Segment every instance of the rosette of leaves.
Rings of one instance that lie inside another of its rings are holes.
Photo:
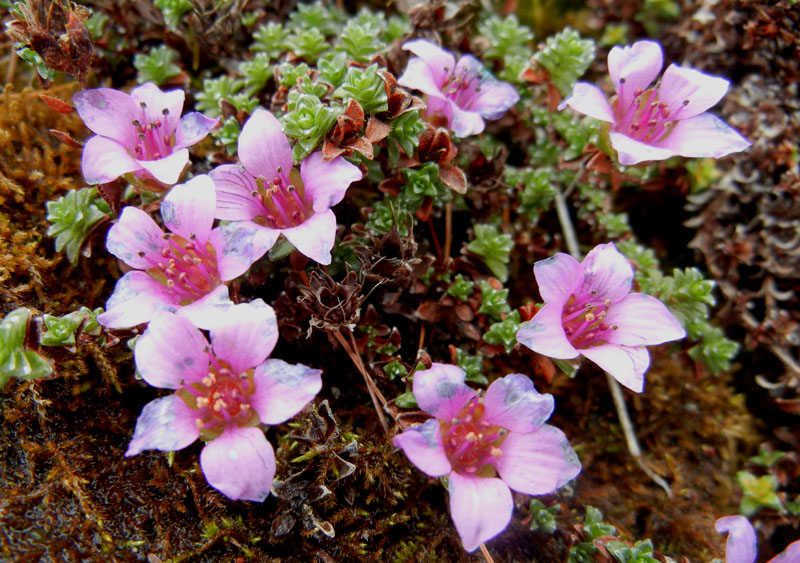
[[[357,62],[364,63],[369,62],[375,54],[381,50],[383,45],[378,36],[382,30],[369,22],[363,24],[355,20],[350,20],[342,32],[336,49],[345,53],[353,60]]]
[[[500,233],[494,225],[475,225],[475,239],[467,245],[467,250],[480,257],[489,269],[502,283],[508,279],[508,269],[507,265],[510,260],[510,251],[515,247],[510,234]]]
[[[264,53],[270,61],[278,59],[287,48],[286,41],[290,33],[287,29],[286,31],[281,24],[274,22],[270,22],[262,26],[253,34],[254,40],[250,47],[251,50]]]
[[[197,94],[195,106],[197,110],[202,112],[211,117],[216,117],[221,114],[220,101],[224,99],[232,103],[235,95],[243,88],[245,84],[243,80],[226,76],[221,76],[216,78],[208,78],[203,81],[203,90]]]
[[[25,342],[29,321],[32,313],[26,308],[21,308],[8,313],[0,323],[0,388],[2,388],[11,377],[29,380],[45,377],[51,374],[53,370],[51,362],[46,358],[30,348],[26,347]]]
[[[318,97],[311,94],[299,93],[293,101],[291,111],[280,118],[285,134],[295,141],[292,151],[294,161],[299,162],[312,152],[336,122],[338,112],[322,103]]]
[[[99,221],[104,218],[109,216],[109,209],[106,203],[98,197],[96,188],[91,187],[78,190],[71,190],[56,201],[46,202],[47,220],[52,224],[47,231],[47,235],[55,238],[55,247],[57,252],[65,251],[69,260],[73,265],[77,264],[79,253],[84,241]]]
[[[100,334],[101,328],[96,319],[97,315],[102,311],[102,307],[93,311],[85,307],[81,307],[80,309],[59,317],[47,314],[43,315],[46,331],[40,334],[39,343],[43,346],[74,346],[76,342],[76,332],[83,325],[83,332],[96,336]]]
[[[138,72],[137,81],[141,84],[152,82],[160,86],[173,78],[180,75],[182,71],[180,67],[174,63],[178,56],[177,52],[165,45],[161,45],[150,50],[148,54],[139,53],[135,55],[133,63]]]
[[[354,98],[361,106],[365,114],[377,113],[388,110],[388,96],[384,80],[378,72],[378,65],[373,64],[365,69],[354,67],[349,67],[344,83],[334,91],[334,97],[346,101]]]
[[[566,96],[571,92],[574,84],[585,72],[595,57],[595,43],[590,39],[582,39],[578,32],[566,26],[563,31],[547,39],[545,47],[534,55],[536,62],[546,69],[551,79],[562,95]]]
[[[478,32],[490,42],[492,46],[482,55],[486,59],[503,59],[510,55],[518,55],[530,57],[531,50],[528,45],[532,41],[534,36],[529,27],[520,24],[516,15],[512,14],[503,18],[496,15],[491,16],[478,25]]]

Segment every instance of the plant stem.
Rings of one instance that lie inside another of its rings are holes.
[[[479,547],[481,552],[487,563],[494,563],[494,561],[484,543],[481,543]]]

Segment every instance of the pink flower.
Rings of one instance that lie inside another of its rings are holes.
[[[524,324],[517,333],[518,342],[543,355],[558,359],[572,359],[582,355],[595,363],[625,386],[636,392],[642,392],[644,384],[644,374],[649,367],[650,359],[646,346],[684,338],[685,331],[663,303],[651,296],[639,293],[630,293],[634,275],[630,263],[615,247],[613,242],[596,246],[580,263],[568,254],[560,253],[534,264],[534,274],[545,304],[530,321]]]
[[[619,162],[625,166],[651,160],[663,160],[673,156],[698,157],[721,157],[746,148],[751,144],[725,122],[705,111],[720,101],[730,86],[727,80],[672,63],[662,75],[659,86],[649,88],[663,67],[662,47],[655,41],[638,41],[631,46],[611,48],[608,58],[608,69],[617,94],[610,106],[600,88],[580,81],[574,85],[572,94],[561,103],[559,109],[569,106],[581,113],[610,124],[610,142],[618,154]]]
[[[274,311],[260,299],[246,304],[236,305],[223,314],[223,321],[210,331],[211,346],[200,331],[187,320],[169,312],[159,310],[136,344],[134,352],[137,370],[145,381],[155,387],[176,390],[173,394],[157,399],[145,405],[137,421],[133,437],[125,455],[134,456],[147,449],[170,451],[182,449],[199,438],[206,442],[200,457],[200,465],[209,484],[233,500],[262,501],[268,496],[276,470],[274,450],[258,426],[280,424],[298,413],[321,389],[321,371],[267,357],[275,346],[278,334]]]
[[[729,533],[726,545],[726,563],[754,563],[758,557],[756,532],[748,519],[739,515],[734,515],[718,519],[715,523],[715,529],[720,533]],[[800,563],[800,539],[790,544],[784,551],[766,563]]]
[[[155,84],[147,83],[132,90],[130,95],[114,89],[102,88],[78,92],[72,97],[78,112],[85,123],[96,135],[88,140],[83,150],[82,169],[85,180],[90,184],[106,183],[128,173],[143,179],[154,179],[163,184],[170,185],[176,183],[189,159],[188,147],[201,141],[219,121],[193,111],[181,117],[185,93],[181,90],[162,92]]]
[[[580,470],[580,463],[562,431],[545,423],[555,407],[552,395],[538,393],[529,378],[521,374],[510,374],[493,382],[482,397],[464,383],[466,373],[456,366],[434,363],[430,369],[415,373],[413,383],[413,393],[420,408],[435,417],[394,437],[393,444],[402,449],[411,462],[428,475],[434,477],[447,476],[451,515],[465,549],[471,551],[501,532],[510,521],[513,507],[511,489],[525,494],[536,495],[549,494],[576,476]]]
[[[404,74],[397,80],[400,85],[427,93],[427,115],[441,113],[447,120],[449,126],[456,136],[463,137],[481,133],[485,126],[484,119],[497,120],[521,98],[511,84],[494,79],[478,60],[470,55],[462,56],[457,63],[453,55],[423,38],[404,43],[403,48],[417,55],[410,59]]]
[[[222,228],[212,229],[216,202],[214,183],[207,175],[200,175],[171,189],[162,202],[161,213],[164,224],[170,232],[165,233],[146,212],[132,206],[125,206],[118,221],[109,231],[106,244],[108,251],[134,269],[121,277],[106,305],[106,312],[98,316],[98,321],[104,326],[111,328],[129,327],[149,321],[157,309],[165,309],[177,312],[202,328],[210,328],[218,317],[220,310],[232,305],[229,299],[226,282],[242,274],[254,260],[248,262],[248,249],[238,246],[238,241],[228,241]]]
[[[210,174],[217,186],[216,218],[234,222],[225,227],[228,238],[241,247],[250,249],[248,259],[258,259],[274,245],[281,234],[304,255],[322,264],[330,264],[336,231],[336,219],[331,207],[342,200],[349,185],[362,177],[360,169],[340,157],[324,163],[321,152],[314,152],[301,163],[299,172],[293,168],[291,147],[277,119],[266,110],[257,109],[245,124],[239,137],[238,154],[242,165],[223,165],[212,170]]]

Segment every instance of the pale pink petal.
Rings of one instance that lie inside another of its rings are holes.
[[[584,281],[580,291],[584,294],[591,295],[593,301],[601,301],[610,300],[613,304],[628,295],[631,289],[634,276],[633,269],[628,259],[616,249],[614,243],[606,243],[598,245],[589,252],[581,263],[584,271]]]
[[[719,158],[735,152],[743,151],[752,144],[732,127],[717,117],[709,113],[703,113],[694,117],[678,121],[671,132],[662,140],[656,143],[661,147],[670,151],[677,155],[693,158],[709,157],[714,158]]]
[[[137,420],[133,437],[125,454],[126,457],[134,456],[147,449],[154,449],[162,451],[174,451],[179,450],[193,443],[199,436],[199,432],[195,422],[197,418],[197,412],[189,408],[184,401],[174,394],[154,400],[145,405]]]
[[[127,206],[123,208],[119,219],[110,229],[107,236],[106,247],[109,252],[133,268],[145,270],[156,266],[158,262],[164,260],[161,254],[162,249],[168,247],[163,231],[147,213],[134,206]]]
[[[685,331],[675,317],[663,303],[654,297],[639,293],[631,293],[611,306],[605,319],[605,323],[610,326],[615,325],[619,328],[609,333],[609,343],[631,346],[653,345],[680,339],[686,336]]]
[[[450,513],[463,545],[466,551],[472,552],[485,542],[502,532],[510,522],[513,509],[513,498],[507,485],[501,479],[476,477],[453,472],[449,475]]]
[[[83,175],[86,183],[92,185],[108,183],[125,174],[141,169],[141,165],[133,158],[129,154],[124,146],[117,141],[109,138],[98,136],[93,136],[87,142],[83,149],[81,165]]]
[[[328,210],[321,212],[316,212],[299,226],[286,229],[280,231],[295,248],[304,255],[324,265],[331,264],[331,250],[335,244],[336,226],[336,218],[332,210]]]
[[[513,433],[520,432],[525,433],[534,431],[543,425],[553,412],[554,406],[554,399],[552,395],[538,393],[529,377],[522,374],[509,374],[494,381],[487,390],[483,402],[485,408],[483,419],[491,424],[507,429]]]
[[[758,554],[757,547],[757,537],[754,528],[746,517],[739,515],[734,515],[718,519],[715,523],[715,528],[718,533],[728,533],[726,545],[726,563],[755,563]]]
[[[797,540],[788,545],[786,549],[775,557],[769,560],[767,563],[800,563],[800,540]],[[744,563],[744,561],[734,561],[730,563]]]
[[[170,312],[158,311],[154,315],[143,335],[137,340],[134,350],[134,357],[137,370],[144,380],[152,386],[160,388],[177,389],[189,384],[198,382],[208,375],[208,342],[200,331],[187,320]]]
[[[443,113],[448,119],[449,125],[454,134],[458,137],[463,138],[481,133],[485,127],[485,121],[479,112],[462,110],[456,103],[451,100],[445,100],[450,108]]]
[[[195,144],[201,141],[207,136],[209,132],[219,124],[220,118],[210,118],[199,112],[190,112],[181,117],[179,125],[176,132],[175,145],[175,149],[184,148]]]
[[[358,167],[348,162],[343,157],[338,157],[328,162],[323,161],[322,152],[318,151],[308,156],[301,164],[300,171],[307,199],[310,198],[315,212],[323,212],[342,201],[349,186],[362,178],[362,172]]]
[[[492,79],[482,80],[479,87],[480,91],[476,93],[472,99],[467,105],[467,109],[477,112],[485,119],[490,120],[500,119],[507,111],[519,101],[520,97],[516,89],[509,83]]]
[[[263,227],[250,222],[239,221],[230,223],[214,229],[210,234],[209,241],[215,249],[219,274],[223,281],[231,280],[243,274],[270,249],[272,248],[280,235],[280,230]]]
[[[570,255],[565,253],[557,253],[551,257],[534,263],[534,273],[541,297],[545,302],[558,301],[564,301],[582,285],[584,278],[584,273],[580,262]]]
[[[262,363],[273,350],[278,338],[278,327],[274,310],[260,298],[250,302],[231,306],[225,313],[219,324],[211,330],[210,335],[213,350],[216,356],[230,365],[234,373],[239,374]]]
[[[259,428],[242,428],[235,426],[226,427],[220,436],[205,445],[201,453],[200,460],[201,467],[208,483],[232,500],[245,500],[263,502],[269,494],[276,471],[276,465],[273,448]]]
[[[505,483],[513,490],[530,495],[541,495],[551,493],[575,477],[581,471],[581,465],[576,454],[564,433],[557,428],[545,424],[535,431],[530,433],[510,432],[499,447],[502,452],[499,457],[493,458],[492,463]]]
[[[434,69],[424,61],[422,59],[414,57],[409,60],[405,71],[398,79],[398,84],[406,88],[420,91],[430,96],[443,99],[444,95],[441,90],[445,79],[444,73],[440,70]]]
[[[298,413],[315,397],[322,387],[321,370],[311,368],[302,364],[293,365],[278,359],[268,359],[263,363],[255,368],[255,393],[250,400],[250,404],[258,414],[262,423],[272,425],[284,422]]]
[[[542,355],[557,359],[572,359],[578,357],[579,353],[568,340],[564,331],[562,321],[563,307],[566,297],[560,300],[548,302],[536,314],[532,319],[521,326],[516,337],[519,343]]]
[[[456,64],[455,59],[451,53],[432,43],[423,39],[418,39],[404,43],[402,48],[411,52],[422,60],[432,71],[438,90],[443,85],[447,77],[454,69]]]
[[[451,472],[452,468],[446,454],[442,440],[440,424],[438,419],[429,419],[424,423],[408,429],[394,437],[392,441],[394,446],[403,450],[409,461],[426,474],[432,477],[444,476]]]
[[[682,67],[676,64],[671,64],[664,72],[658,92],[659,101],[667,104],[671,119],[686,119],[704,112],[722,99],[731,84],[725,78],[709,75],[695,69]]]
[[[216,199],[214,183],[208,175],[198,175],[184,183],[174,186],[165,197],[160,208],[163,221],[166,227],[174,233],[186,239],[195,241],[202,247],[207,241],[213,224]]]
[[[146,83],[130,91],[130,96],[136,105],[144,114],[144,120],[140,117],[143,126],[159,121],[165,125],[164,129],[169,135],[176,130],[182,112],[185,99],[185,94],[183,90],[177,89],[165,92],[161,91],[154,83]]]
[[[642,162],[664,160],[676,155],[675,151],[669,149],[643,143],[621,133],[611,131],[609,134],[611,145],[617,151],[620,164],[626,165],[634,165]]]
[[[252,174],[237,165],[223,165],[215,168],[209,174],[216,186],[216,205],[215,216],[220,219],[232,221],[247,221],[264,214],[264,207],[257,198],[252,195],[258,189]]]
[[[88,128],[98,135],[119,141],[126,148],[133,149],[137,142],[137,130],[132,121],[141,119],[141,111],[139,107],[129,95],[117,90],[106,88],[99,88],[78,92],[73,95],[73,101],[78,113]]]
[[[620,47],[616,46],[610,50],[608,57],[608,66],[609,74],[616,90],[619,94],[619,106],[627,109],[633,101],[637,91],[644,91],[657,77],[663,65],[663,53],[660,44],[654,41],[644,40],[636,42],[631,46]]]
[[[457,366],[449,364],[433,363],[429,369],[415,372],[413,382],[413,393],[419,407],[429,414],[446,421],[456,417],[460,410],[475,396],[475,392],[465,384],[465,372]]]
[[[578,82],[573,85],[573,90],[570,96],[565,99],[559,104],[558,109],[561,110],[568,106],[578,112],[599,120],[611,123],[615,122],[613,111],[604,93],[594,85],[583,82]]]
[[[646,347],[632,347],[609,344],[589,347],[581,350],[581,354],[596,364],[613,377],[621,384],[633,391],[638,393],[643,391],[644,383],[644,374],[650,366],[650,357]]]
[[[163,158],[156,160],[137,160],[136,162],[154,178],[160,182],[167,185],[175,184],[179,179],[182,172],[189,160],[189,153],[188,149],[182,148]]]
[[[282,131],[279,121],[269,112],[260,108],[255,110],[251,116],[244,125],[238,139],[238,156],[244,167],[254,177],[263,176],[268,181],[272,181],[278,174],[283,178],[287,177],[292,167],[292,154],[288,139]],[[276,171],[281,167],[281,173]]]
[[[181,307],[175,312],[179,315],[187,319],[193,324],[199,328],[206,330],[210,330],[217,326],[222,320],[222,316],[228,308],[235,304],[229,299],[228,287],[225,285],[220,285],[208,294],[190,304]]]
[[[149,321],[154,313],[160,309],[175,311],[179,306],[180,298],[169,292],[167,288],[146,273],[138,270],[126,273],[123,277],[118,280],[113,293],[106,303],[106,311],[97,317],[98,322],[103,326],[110,329],[132,327]]]

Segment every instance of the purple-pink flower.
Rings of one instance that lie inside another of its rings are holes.
[[[80,91],[73,96],[77,111],[89,129],[96,134],[87,141],[83,151],[82,170],[88,184],[105,184],[127,173],[142,179],[153,179],[165,185],[175,184],[189,160],[188,147],[201,141],[219,121],[193,111],[181,117],[185,95],[182,90],[162,91],[153,83],[147,83],[132,90],[130,95],[114,89],[103,88]]]
[[[460,138],[481,133],[485,126],[484,119],[495,120],[503,116],[520,98],[514,87],[509,83],[496,80],[475,57],[468,55],[462,56],[457,63],[451,53],[426,40],[418,39],[404,43],[403,49],[411,51],[416,57],[411,58],[404,73],[398,80],[399,85],[419,90],[427,95],[427,115],[440,114],[445,117],[451,130]]]
[[[321,371],[302,365],[292,365],[277,359],[267,359],[277,341],[278,333],[274,310],[260,300],[231,307],[222,316],[222,321],[210,331],[210,345],[203,334],[187,320],[167,311],[158,311],[136,344],[134,353],[137,370],[145,381],[155,387],[176,390],[173,394],[155,400],[145,405],[137,421],[133,437],[125,455],[134,456],[147,449],[170,451],[182,449],[199,438],[207,443],[201,452],[200,463],[208,483],[233,500],[262,501],[268,496],[276,470],[274,451],[259,425],[278,425],[298,413],[321,390]]]
[[[580,462],[562,431],[545,423],[553,411],[554,403],[552,395],[538,393],[529,378],[521,374],[510,374],[493,382],[482,397],[464,383],[466,374],[458,366],[434,363],[429,370],[414,373],[413,393],[420,408],[435,417],[394,437],[393,444],[402,449],[411,462],[428,475],[434,477],[447,476],[451,515],[465,549],[470,552],[501,532],[510,521],[513,507],[511,489],[525,494],[536,495],[548,494],[565,484],[580,472]]]
[[[242,257],[247,251],[227,242],[220,226],[212,230],[216,201],[214,183],[207,175],[199,175],[183,184],[174,186],[161,203],[161,214],[164,224],[170,232],[165,233],[147,213],[133,206],[125,206],[118,221],[109,231],[106,244],[108,251],[134,269],[119,279],[103,313],[97,317],[102,325],[111,328],[129,327],[149,321],[158,309],[174,310],[202,328],[211,328],[221,310],[232,305],[228,295],[226,282],[240,275],[252,264]]]
[[[644,40],[629,46],[612,48],[608,56],[608,70],[617,95],[610,105],[601,89],[585,82],[576,82],[571,95],[562,102],[559,109],[569,106],[579,112],[610,124],[609,136],[612,147],[617,151],[619,162],[625,166],[651,160],[663,160],[673,156],[698,157],[721,157],[747,148],[750,143],[725,122],[706,111],[717,103],[728,90],[729,82],[723,78],[709,75],[694,69],[672,64],[665,70],[658,85],[651,88],[663,65],[663,55],[661,47],[657,42]]]
[[[758,555],[756,533],[752,525],[746,517],[739,515],[734,515],[718,519],[715,523],[715,528],[718,533],[729,533],[726,544],[726,563],[755,563]],[[782,552],[766,563],[800,563],[800,540],[792,543]]]
[[[239,255],[250,265],[273,247],[281,234],[304,255],[322,264],[329,264],[336,233],[336,219],[331,207],[342,200],[349,185],[363,176],[359,168],[339,157],[325,163],[321,152],[315,152],[302,161],[299,172],[293,167],[291,146],[277,119],[266,110],[257,109],[244,125],[238,140],[238,156],[242,165],[221,165],[210,172],[217,188],[216,217],[232,222],[224,227],[228,241],[241,250]]]
[[[634,276],[630,263],[616,248],[612,242],[594,247],[581,263],[568,254],[560,253],[534,264],[534,274],[545,305],[517,333],[517,341],[538,353],[556,359],[573,359],[582,355],[598,365],[623,385],[636,392],[642,392],[644,385],[644,375],[651,362],[646,346],[679,339],[685,337],[685,331],[664,304],[654,297],[640,293],[630,293]]]

